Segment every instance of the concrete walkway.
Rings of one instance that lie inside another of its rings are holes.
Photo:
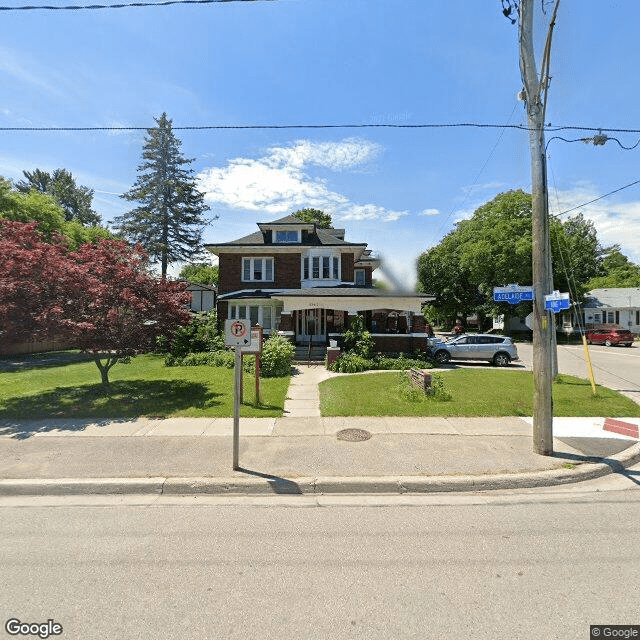
[[[309,365],[303,364],[295,365],[284,407],[284,418],[299,418],[320,417],[319,383],[335,375],[326,369],[323,363]]]

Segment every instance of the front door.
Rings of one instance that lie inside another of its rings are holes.
[[[296,341],[299,343],[307,344],[310,340],[315,343],[324,343],[326,339],[326,309],[305,309],[297,312],[297,318]]]

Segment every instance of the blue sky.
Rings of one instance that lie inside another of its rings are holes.
[[[516,29],[502,16],[500,0],[462,0],[456,3],[431,0],[276,0],[272,1],[91,11],[0,11],[3,35],[0,44],[0,126],[151,126],[164,110],[176,126],[211,125],[526,123],[524,108],[515,96],[521,88]],[[492,128],[362,129],[225,130],[177,131],[214,214],[220,217],[206,228],[206,242],[224,242],[255,231],[255,221],[268,221],[309,205],[327,211],[352,241],[363,241],[382,256],[403,282],[414,283],[416,256],[438,242],[460,220],[502,191],[531,187],[527,132]],[[639,3],[632,1],[562,0],[554,38],[547,122],[558,125],[638,129]],[[141,156],[143,132],[0,132],[0,175],[18,181],[24,170],[66,168],[95,191],[94,206],[107,222],[131,205],[117,196],[132,186]],[[638,179],[639,147],[627,152],[611,141],[602,147],[554,140],[549,143],[549,177],[552,213],[576,206]],[[595,223],[602,244],[619,243],[630,258],[640,263],[640,186],[635,186],[580,210]],[[539,29],[535,40],[540,47],[545,37],[541,0],[536,5]],[[611,132],[627,147],[636,143],[640,134]],[[570,140],[591,134],[567,131],[558,134]]]

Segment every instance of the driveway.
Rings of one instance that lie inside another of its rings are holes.
[[[599,345],[591,345],[589,350],[595,378],[597,384],[616,390],[640,404],[640,347],[637,342],[629,348],[621,347],[607,347]],[[588,378],[588,373],[583,345],[567,345],[559,344],[558,349],[558,366],[560,372],[582,378]],[[528,370],[532,368],[532,344],[518,342],[517,346],[521,364],[525,365]]]

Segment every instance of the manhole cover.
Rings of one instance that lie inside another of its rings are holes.
[[[371,438],[371,433],[365,430],[352,428],[353,429],[346,429],[339,431],[336,435],[338,440],[348,441],[352,442],[363,441],[367,440]]]

